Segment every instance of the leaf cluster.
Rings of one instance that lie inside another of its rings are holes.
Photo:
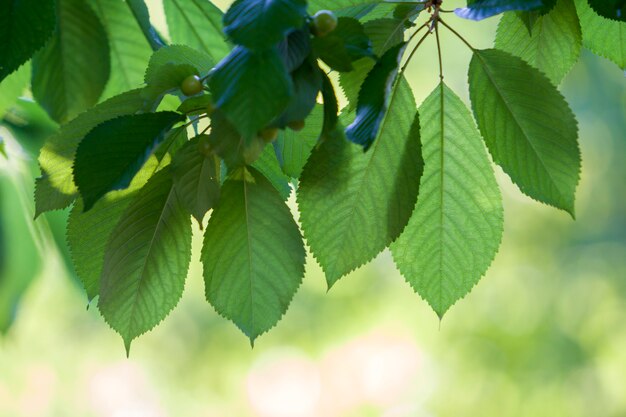
[[[225,13],[209,1],[163,0],[172,42],[168,43],[152,26],[143,1],[79,0],[37,1],[39,13],[31,13],[32,0],[1,0],[0,33],[7,42],[0,46],[0,81],[32,58],[32,95],[62,127],[42,148],[35,198],[38,213],[72,207],[66,235],[78,275],[108,324],[122,336],[128,349],[132,340],[156,326],[176,306],[183,292],[191,256],[192,217],[204,233],[202,253],[206,299],[220,314],[232,321],[253,341],[280,321],[302,281],[306,262],[305,242],[324,271],[329,286],[389,248],[402,275],[440,317],[481,279],[497,253],[503,233],[502,199],[492,163],[499,165],[525,195],[574,215],[581,163],[576,119],[557,87],[577,60],[583,45],[625,68],[624,2],[573,0],[471,0],[454,14],[477,21],[502,14],[493,49],[477,50],[451,26],[441,1],[399,2],[364,0],[235,0]],[[439,30],[450,30],[473,51],[468,73],[471,109],[444,83],[443,49],[437,62],[424,63],[440,73],[440,81],[422,104],[416,102],[403,72],[425,40],[439,41]],[[297,223],[286,201],[294,191],[300,217]]]

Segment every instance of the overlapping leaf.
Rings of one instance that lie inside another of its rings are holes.
[[[121,216],[137,193],[146,183],[158,167],[158,161],[153,156],[134,179],[129,187],[125,190],[115,191],[108,194],[94,205],[90,211],[84,213],[84,207],[81,198],[76,202],[69,216],[67,228],[67,241],[71,252],[73,265],[78,276],[86,291],[89,300],[93,299],[99,294],[101,273],[103,268],[106,245]]]
[[[626,23],[622,22],[614,21],[602,17],[595,13],[586,0],[575,0],[576,6],[580,20],[583,38],[583,45],[588,48],[593,52],[610,60],[617,64],[622,70],[626,70]]]
[[[399,236],[407,223],[416,202],[423,167],[420,148],[419,132],[410,132],[416,110],[412,93],[406,81],[402,81],[391,99],[388,112],[381,125],[379,136],[368,153],[363,153],[362,148],[349,142],[342,136],[331,136],[312,152],[301,176],[297,196],[303,231],[312,252],[324,270],[329,286],[333,285],[339,278],[372,259]]]
[[[78,147],[73,168],[75,182],[83,199],[85,211],[89,210],[100,198],[110,191],[119,190],[127,188],[136,174],[141,168],[158,144],[162,142],[166,133],[177,123],[184,119],[179,113],[171,112],[158,112],[124,116],[105,122],[88,133]]]
[[[190,260],[191,244],[191,219],[181,204],[174,189],[170,171],[165,169],[155,174],[129,205],[112,233],[106,248],[100,286],[100,295],[98,306],[107,323],[122,336],[128,351],[133,339],[150,330],[166,317],[178,302],[182,294]]]
[[[470,113],[464,104],[443,82],[432,92],[419,109],[421,128],[421,136],[425,167],[420,186],[420,195],[414,212],[404,232],[391,247],[394,259],[400,271],[413,288],[426,300],[440,317],[459,299],[465,296],[484,274],[494,258],[500,243],[503,227],[503,212],[500,192],[488,156]]]
[[[46,141],[39,156],[39,162],[42,176],[37,179],[35,196],[37,216],[46,211],[62,209],[68,206],[76,198],[78,191],[73,179],[72,166],[77,147],[83,138],[96,126],[108,120],[146,110],[151,106],[151,102],[144,99],[141,89],[130,91],[101,103],[63,126],[59,132]]]
[[[286,311],[290,302],[302,280],[304,272],[305,252],[301,235],[287,205],[264,177],[251,169],[252,182],[230,179],[224,183],[220,203],[214,211],[207,227],[202,252],[206,297],[219,313],[234,322],[252,341],[275,325]]]
[[[564,210],[574,215],[575,192],[579,179],[581,159],[577,138],[577,122],[564,98],[543,74],[519,58],[502,51],[493,49],[475,51],[469,70],[470,95],[475,116],[483,136],[494,159],[520,188],[524,193],[537,200]]]
[[[84,0],[57,0],[57,27],[54,35],[47,44],[33,59],[32,92],[37,101],[56,122],[65,123],[97,103],[107,83],[110,73],[110,54],[106,31],[95,13]],[[32,12],[39,7],[33,6]]]
[[[548,14],[538,17],[533,26],[531,35],[522,21],[515,14],[509,13],[504,15],[499,25],[495,44],[496,48],[506,51],[523,59],[547,75],[554,84],[558,85],[579,58],[582,42],[582,36],[575,7],[572,0],[559,0],[556,7]]]

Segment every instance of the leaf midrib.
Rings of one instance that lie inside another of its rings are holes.
[[[360,192],[366,182],[372,162],[375,158],[376,152],[380,147],[380,139],[385,129],[390,111],[397,96],[397,89],[399,85],[405,78],[399,76],[393,86],[388,106],[382,121],[381,122],[381,126],[375,139],[373,149],[370,150],[371,156],[366,165],[354,195],[351,199],[352,203],[351,206],[356,207],[356,203],[361,200],[361,199],[364,194]],[[343,228],[348,230],[352,227],[353,219],[357,210],[351,210],[348,220]],[[348,235],[347,233],[342,233],[341,235],[339,247],[343,249]],[[333,271],[336,267],[338,258],[335,256],[335,262],[333,262]],[[363,264],[368,261],[364,261]]]
[[[139,276],[137,289],[133,298],[131,313],[129,317],[128,327],[127,331],[129,332],[134,320],[135,312],[137,305],[137,301],[144,285],[145,285],[145,277],[148,260],[151,256],[152,251],[155,245],[154,244],[158,237],[165,222],[163,220],[165,216],[165,212],[170,210],[170,200],[174,194],[174,186],[171,184],[165,203],[157,221],[156,227],[148,246],[148,251],[145,256],[143,262],[140,275]]]
[[[543,169],[550,179],[559,197],[563,201],[567,201],[567,199],[563,197],[561,191],[553,177],[551,172],[547,167],[540,153],[538,153],[533,142],[527,134],[525,130],[520,123],[511,108],[507,100],[505,99],[499,86],[494,80],[494,78],[491,73],[487,64],[483,59],[479,52],[474,53],[481,61],[485,73],[497,92],[501,102],[504,103],[505,107],[515,122],[515,124],[526,140],[534,154],[541,163]]]

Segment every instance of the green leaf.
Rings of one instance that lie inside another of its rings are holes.
[[[357,19],[346,17],[339,17],[336,29],[325,36],[313,38],[312,44],[315,54],[331,68],[338,71],[345,72],[353,71],[352,62],[360,58],[373,55],[369,38],[365,33],[363,25]]]
[[[216,107],[220,108],[241,134],[248,140],[254,136],[271,121],[282,113],[293,94],[293,84],[278,53],[276,48],[256,52],[243,47],[236,47],[230,55],[217,66],[210,80],[210,89],[215,100]]]
[[[423,166],[420,147],[419,132],[410,132],[416,110],[411,90],[403,79],[391,100],[387,114],[381,125],[379,140],[375,141],[370,151],[366,153],[340,135],[333,135],[313,151],[301,175],[297,198],[303,232],[312,252],[324,270],[329,287],[344,275],[371,260],[399,236],[409,219],[416,202]]]
[[[291,73],[293,85],[293,95],[289,103],[279,118],[270,125],[284,128],[293,122],[300,122],[306,119],[313,109],[323,84],[323,78],[324,74],[315,60],[307,60],[301,66]]]
[[[146,68],[151,55],[152,51],[132,13],[125,1],[113,0],[91,0],[90,3],[104,26],[109,41],[111,58],[111,73],[109,81],[103,94],[104,99],[141,86]]]
[[[626,23],[613,21],[597,15],[589,5],[586,0],[575,0],[582,30],[583,40],[583,45],[596,54],[604,57],[616,63],[622,70],[626,70]]]
[[[473,20],[482,20],[507,11],[518,10],[524,10],[522,11],[537,9],[543,6],[542,0],[475,0],[470,4],[468,1],[468,7],[464,8],[459,8],[455,10],[455,14],[460,17]]]
[[[57,28],[54,35],[44,48],[33,57],[32,91],[35,98],[56,122],[65,123],[97,103],[107,83],[110,73],[110,54],[106,31],[97,16],[84,0],[57,0]]]
[[[37,216],[46,211],[62,209],[72,203],[77,196],[78,191],[73,178],[72,165],[78,145],[85,136],[96,126],[108,120],[125,115],[133,114],[148,110],[153,104],[142,96],[142,90],[137,89],[112,98],[83,113],[60,129],[58,133],[47,140],[42,149],[39,158],[39,163],[41,170],[41,177],[37,179],[35,195]]]
[[[90,210],[96,202],[109,191],[126,189],[158,144],[163,141],[166,132],[170,130],[175,124],[184,120],[184,116],[174,112],[158,112],[124,116],[104,122],[88,133],[77,148],[73,171],[75,182],[83,199],[85,211]]]
[[[164,0],[163,4],[167,20],[170,36],[173,43],[186,45],[210,55],[213,62],[218,62],[231,51],[222,32],[222,22],[223,12],[209,0]]]
[[[4,117],[5,113],[13,107],[21,95],[26,92],[30,79],[31,65],[28,63],[21,67],[16,71],[0,82],[0,121]]]
[[[220,194],[220,161],[215,154],[206,152],[202,146],[207,142],[207,138],[204,134],[190,140],[177,152],[172,162],[171,168],[174,180],[175,189],[182,204],[193,216],[198,222],[201,228],[205,216],[218,202]]]
[[[128,352],[132,340],[151,329],[164,319],[177,304],[182,294],[190,260],[191,246],[191,220],[178,199],[172,183],[171,174],[168,169],[164,169],[153,176],[129,205],[112,233],[105,252],[103,271],[101,277],[100,296],[98,306],[107,323],[123,337]]]
[[[155,99],[166,93],[178,91],[184,79],[191,75],[206,74],[213,68],[215,61],[207,54],[182,45],[175,45],[161,48],[152,55],[145,76],[145,82],[147,85],[145,92],[146,98]]]
[[[470,113],[458,96],[442,82],[424,102],[419,110],[422,125],[421,134],[425,167],[420,186],[420,195],[414,212],[404,232],[390,248],[397,266],[410,285],[428,302],[440,318],[456,301],[465,296],[480,279],[492,262],[500,244],[503,230],[503,212],[501,195],[488,157]]]
[[[306,122],[305,128],[298,132],[289,129],[285,130],[280,133],[276,143],[283,160],[283,164],[282,169],[285,174],[293,178],[299,178],[303,168],[317,142],[322,130],[323,116],[323,105],[317,104]]]
[[[70,249],[75,270],[86,291],[89,300],[94,299],[99,294],[101,273],[103,269],[105,251],[108,240],[124,212],[136,194],[146,183],[156,170],[159,162],[152,156],[144,167],[137,175],[127,189],[109,193],[96,203],[90,211],[84,213],[84,207],[81,198],[76,202],[70,214],[67,226],[67,242]]]
[[[41,49],[54,32],[56,21],[54,0],[0,0],[0,38],[0,82],[29,60],[36,51]]]
[[[205,235],[201,258],[204,266],[205,289],[207,299],[221,315],[233,321],[252,341],[275,325],[286,311],[303,278],[304,272],[305,252],[301,235],[288,207],[268,181],[261,175],[252,169],[250,173],[254,182],[230,179],[225,182],[220,202],[211,217]]]
[[[283,172],[274,150],[273,146],[265,146],[259,157],[252,165],[259,172],[268,180],[279,193],[284,200],[288,199],[291,193],[290,178],[286,175]]]
[[[626,22],[626,1],[622,0],[587,0],[592,9],[599,15],[606,18],[619,21]]]
[[[278,50],[288,72],[291,73],[302,65],[309,56],[311,52],[311,35],[310,31],[307,27],[306,29],[296,30],[292,31],[283,41],[278,44]]]
[[[577,122],[565,99],[543,74],[519,58],[502,51],[492,49],[475,51],[469,70],[470,95],[475,116],[481,132],[494,159],[520,188],[527,195],[537,200],[564,210],[574,216],[575,195],[581,164],[581,157],[577,139]]]
[[[554,84],[558,85],[564,77],[578,60],[582,44],[582,36],[575,7],[571,0],[559,0],[556,7],[548,14],[537,18],[530,36],[523,22],[514,14],[510,13],[505,14],[499,24],[495,44],[496,48],[506,51],[523,59],[547,75]]]
[[[376,64],[365,79],[359,93],[356,117],[354,121],[346,130],[346,135],[349,140],[362,146],[366,152],[370,148],[377,136],[381,124],[384,120],[391,98],[395,92],[398,69],[407,43],[401,43],[387,51]]]
[[[231,40],[236,44],[259,50],[268,48],[278,43],[292,30],[301,28],[305,23],[307,0],[236,0],[230,7],[224,17],[224,31]]]
[[[322,94],[323,104],[324,102],[323,123],[320,138],[320,142],[322,142],[337,132],[338,128],[338,119],[339,105],[333,85],[329,77],[325,74],[323,74]],[[341,134],[342,138],[343,134]]]

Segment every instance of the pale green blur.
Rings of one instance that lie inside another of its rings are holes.
[[[626,412],[626,82],[623,72],[611,63],[586,52],[561,86],[580,122],[583,163],[582,182],[578,192],[576,219],[524,197],[498,169],[505,202],[505,232],[501,250],[489,272],[467,298],[456,304],[441,323],[425,302],[415,295],[396,270],[388,253],[340,281],[328,294],[320,268],[309,257],[305,281],[282,322],[251,349],[246,337],[212,310],[204,299],[197,233],[193,264],[182,303],[157,329],[134,342],[130,359],[126,359],[122,339],[109,329],[93,307],[86,311],[87,301],[49,237],[64,214],[49,215],[28,233],[22,211],[1,209],[6,223],[20,228],[19,239],[31,239],[31,234],[41,234],[41,248],[17,239],[11,244],[22,247],[13,258],[22,267],[36,267],[39,258],[46,266],[26,294],[12,328],[0,343],[0,417],[544,417],[624,417]],[[467,103],[466,73],[470,54],[458,40],[443,32],[445,80]],[[407,72],[419,103],[430,93],[439,77],[434,42],[428,42]],[[477,47],[490,47],[497,19],[485,24],[462,21],[451,15],[447,19]],[[17,190],[32,196],[32,174],[0,169],[5,190],[12,186],[16,193],[2,196],[17,205]],[[26,128],[13,131],[36,143],[44,133]],[[155,21],[162,25],[162,15],[154,8]],[[28,153],[23,153],[23,166],[28,166]]]

